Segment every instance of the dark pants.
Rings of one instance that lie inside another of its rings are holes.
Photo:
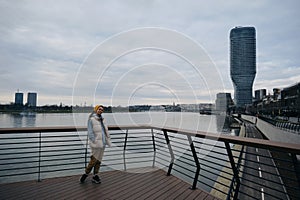
[[[98,160],[93,156],[92,155],[88,165],[85,170],[85,173],[88,174],[92,171],[93,167],[94,169],[94,174],[97,174],[99,171],[101,162]]]

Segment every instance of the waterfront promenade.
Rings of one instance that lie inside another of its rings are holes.
[[[247,191],[248,195],[239,194],[240,199],[248,200],[253,199],[247,195],[259,197],[262,199],[272,199],[275,197],[284,200],[284,199],[289,200],[288,189],[296,185],[288,185],[290,176],[295,176],[295,174],[290,174],[285,171],[280,171],[277,166],[282,164],[278,161],[274,161],[273,157],[279,154],[279,153],[273,153],[269,150],[252,147],[247,147],[245,157],[245,165],[248,167],[243,170],[243,176],[242,180],[246,180],[241,187],[241,191]],[[264,138],[263,134],[256,128],[255,124],[244,121],[245,133],[245,137],[252,138],[257,138],[263,140]],[[280,152],[280,159],[284,159],[288,160],[290,157]],[[282,163],[283,167],[290,168],[295,167],[289,163]],[[300,194],[298,190],[294,191],[289,191],[294,193],[295,197],[300,198]],[[255,177],[258,176],[261,181],[260,183],[257,183]],[[248,190],[249,186],[251,188],[255,188],[255,190]]]

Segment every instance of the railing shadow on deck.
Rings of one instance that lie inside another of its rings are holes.
[[[256,199],[261,195],[274,199],[299,199],[299,175],[297,158],[300,154],[300,146],[296,144],[281,143],[257,139],[210,133],[170,128],[142,125],[140,126],[109,126],[113,147],[106,149],[101,170],[126,170],[134,168],[151,166],[165,169],[167,175],[174,175],[190,183],[191,189],[200,188],[222,199]],[[33,179],[40,181],[45,178],[83,173],[85,165],[88,161],[89,150],[86,146],[86,127],[36,127],[32,128],[0,128],[0,183]]]

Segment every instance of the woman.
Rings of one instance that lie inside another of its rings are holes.
[[[86,178],[87,178],[89,173],[94,169],[93,174],[92,182],[97,184],[101,183],[101,181],[98,175],[105,148],[106,145],[111,146],[110,137],[107,127],[104,123],[104,119],[101,114],[103,113],[104,109],[105,108],[101,105],[96,105],[88,120],[88,138],[91,151],[91,157],[88,165],[85,170],[85,174],[83,174],[80,180],[81,183],[84,183]]]

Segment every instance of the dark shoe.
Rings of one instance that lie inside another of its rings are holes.
[[[80,177],[80,182],[83,183],[85,182],[85,180],[88,176],[88,174],[83,174],[81,178]]]
[[[92,182],[98,184],[102,183],[101,182],[101,181],[98,175],[94,175],[92,179]]]

